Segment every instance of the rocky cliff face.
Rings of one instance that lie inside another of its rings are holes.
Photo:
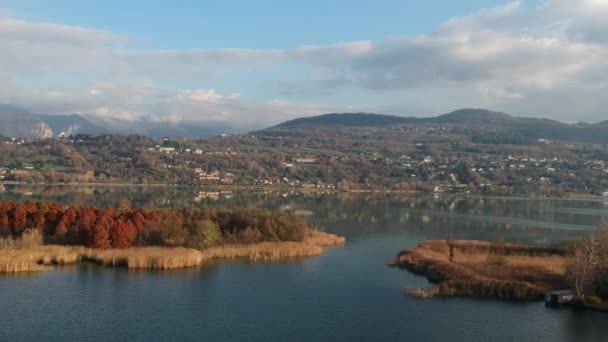
[[[34,137],[42,139],[49,138],[53,137],[54,135],[52,130],[47,124],[43,122],[38,122],[32,130],[30,134]]]
[[[42,139],[54,137],[61,135],[67,136],[79,133],[103,133],[104,130],[92,124],[84,118],[78,115],[41,115],[33,114],[22,109],[6,105],[0,105],[0,136],[17,137]]]

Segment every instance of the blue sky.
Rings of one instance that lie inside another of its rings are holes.
[[[398,0],[360,1],[329,0],[291,1],[266,0],[252,1],[241,0],[211,1],[183,0],[175,1],[111,0],[99,1],[55,0],[13,0],[4,3],[20,17],[41,22],[50,22],[101,29],[129,35],[134,47],[171,49],[244,47],[253,48],[286,48],[312,44],[321,45],[343,41],[366,40],[383,40],[394,36],[411,35],[429,32],[449,18],[468,14],[504,3],[504,1],[488,0],[449,1],[441,0],[412,1]]]
[[[0,0],[0,44],[5,50],[0,56],[0,103],[9,103],[42,113],[77,113],[101,120],[136,121],[141,119],[172,122],[227,122],[246,130],[296,117],[331,112],[359,111],[418,116],[434,115],[465,107],[489,108],[524,116],[548,117],[566,121],[603,121],[608,102],[603,95],[608,88],[608,0],[470,1],[330,1],[150,1]]]

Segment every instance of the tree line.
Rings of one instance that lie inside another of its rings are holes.
[[[309,226],[299,217],[290,213],[273,213],[265,209],[231,209],[215,207],[157,209],[131,208],[129,200],[123,200],[117,206],[103,208],[82,206],[65,206],[52,202],[32,202],[16,203],[9,201],[0,201],[0,237],[5,238],[9,237],[18,238],[28,231],[39,231],[43,236],[46,244],[80,245],[97,248],[127,248],[133,246],[185,246],[195,248],[204,248],[220,244],[243,243],[254,243],[266,241],[302,241]]]

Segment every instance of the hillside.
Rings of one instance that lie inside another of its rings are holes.
[[[56,136],[62,133],[68,135],[80,133],[106,133],[108,130],[95,125],[88,120],[81,116],[76,114],[70,115],[35,115],[41,120],[45,122],[51,129]]]
[[[294,119],[255,133],[271,135],[284,134],[286,130],[294,131],[313,128],[323,128],[330,129],[364,127],[387,128],[400,125],[420,126],[439,125],[437,126],[461,127],[460,133],[479,142],[528,144],[540,139],[602,144],[608,144],[608,125],[606,121],[594,124],[583,123],[571,124],[549,119],[539,118],[517,117],[504,113],[480,109],[462,109],[434,117],[401,117],[397,116],[365,113],[358,113],[326,114],[318,116]]]
[[[392,125],[399,124],[416,123],[420,120],[417,118],[410,118],[388,115],[365,113],[332,113],[311,117],[307,117],[290,120],[275,126],[277,128],[285,128],[305,126],[340,126],[363,127],[371,127]]]
[[[103,133],[107,131],[102,128],[97,127],[81,116],[77,115],[42,115],[34,114],[22,109],[8,105],[0,105],[0,135],[8,137],[41,138],[48,138],[55,137],[63,133],[69,135],[79,133]]]

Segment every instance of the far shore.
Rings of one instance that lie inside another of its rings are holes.
[[[390,264],[426,276],[430,283],[429,288],[407,288],[406,293],[422,298],[459,296],[486,297],[513,300],[541,300],[548,291],[563,290],[569,287],[566,278],[566,251],[560,248],[467,240],[437,240],[421,242],[417,247],[400,252]]]
[[[28,183],[13,181],[0,181],[0,185],[35,186],[85,187],[87,186],[100,187],[104,187],[127,188],[131,187],[140,188],[183,188],[213,190],[224,191],[268,191],[289,192],[294,191],[306,193],[320,193],[383,194],[426,195],[436,195],[463,196],[485,198],[510,198],[533,199],[537,198],[556,199],[589,200],[604,200],[608,201],[607,197],[585,194],[573,193],[558,197],[552,196],[538,196],[534,194],[521,193],[506,195],[487,193],[476,193],[454,192],[442,191],[438,192],[430,191],[420,191],[389,189],[356,189],[340,190],[333,188],[299,187],[278,185],[237,185],[215,184],[180,184],[158,183],[123,183],[69,182],[47,183],[43,182],[37,183]]]
[[[269,260],[320,255],[325,247],[340,246],[345,243],[345,238],[335,235],[310,229],[306,234],[305,239],[301,242],[288,241],[278,242],[264,242],[252,244],[237,244],[217,246],[202,250],[180,247],[161,247],[153,246],[122,249],[97,249],[78,246],[46,245],[23,248],[4,249],[0,251],[0,273],[8,273],[51,270],[54,266],[90,262],[103,266],[117,267],[157,269],[171,269],[200,266],[203,262],[215,259],[225,259],[244,258],[254,261]]]

